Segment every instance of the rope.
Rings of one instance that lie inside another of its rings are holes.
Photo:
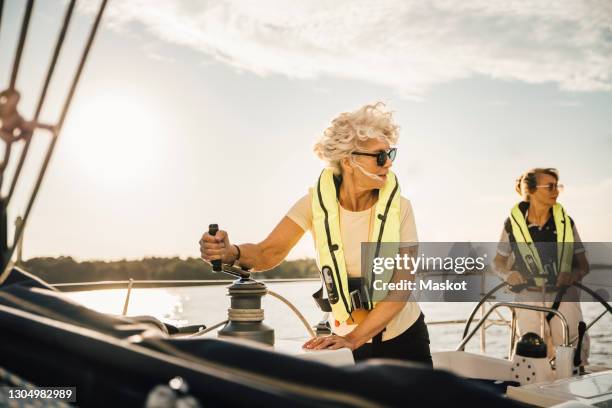
[[[317,337],[314,331],[300,311],[288,300],[279,294],[275,292],[268,289],[266,293],[276,298],[286,304],[294,313],[301,321],[311,337]]]
[[[212,326],[202,331],[200,331],[190,336],[191,337],[200,336],[213,330],[220,326],[225,324],[229,321],[248,322],[258,322],[264,320],[264,309],[236,309],[228,308],[228,319]],[[282,302],[290,308],[303,324],[308,333],[311,337],[316,337],[316,334],[303,315],[288,299],[277,293],[268,289],[266,293]]]
[[[205,329],[199,331],[188,336],[186,337],[196,337],[201,336],[227,323],[228,323],[229,320],[225,320],[223,321],[218,323]]]
[[[264,321],[264,309],[236,309],[228,308],[228,318],[230,321],[253,322]]]

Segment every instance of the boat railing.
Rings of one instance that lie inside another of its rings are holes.
[[[522,309],[536,311],[547,314],[552,313],[560,319],[562,325],[563,335],[563,346],[569,346],[569,327],[566,319],[564,315],[554,308],[510,302],[500,302],[495,304],[486,312],[484,316],[476,325],[461,341],[457,348],[457,351],[464,351],[467,344],[478,330],[487,320],[489,316],[496,310],[503,307],[511,309],[512,315],[509,354],[509,358],[510,358],[514,348],[514,343],[516,323],[516,309]]]
[[[502,282],[489,291],[485,293],[485,284],[486,274],[483,270],[481,277],[481,299],[468,318],[464,320],[447,321],[443,323],[465,323],[465,327],[462,339],[456,350],[464,351],[466,345],[479,328],[481,330],[480,341],[480,349],[482,353],[486,353],[486,341],[485,334],[487,329],[494,325],[507,325],[510,329],[510,338],[508,354],[508,358],[511,358],[515,344],[517,328],[517,322],[516,309],[525,309],[558,316],[562,322],[563,336],[563,345],[567,346],[574,343],[578,340],[579,334],[569,339],[569,327],[567,321],[561,312],[556,309],[543,306],[537,306],[513,302],[506,302],[492,303],[487,299],[495,299],[494,294],[502,288],[508,287],[507,283]],[[603,305],[605,309],[592,321],[585,326],[587,331],[604,316],[608,313],[612,313],[612,306],[609,305],[604,298],[591,289],[576,281],[573,285],[590,295],[596,300]],[[511,316],[509,320],[503,317],[498,309],[503,308],[509,308]],[[477,326],[468,333],[471,322],[477,322]],[[500,318],[497,320],[488,319],[493,312]],[[481,319],[473,318],[479,309],[481,313]],[[429,325],[434,324],[440,324],[440,322],[428,322]],[[490,307],[487,311],[486,307],[487,303]]]
[[[49,284],[62,292],[115,289],[120,289],[127,288],[131,282],[133,288],[152,288],[175,287],[202,286],[224,285],[231,284],[233,280],[224,279],[214,280],[209,279],[197,280],[186,280],[182,279],[174,280],[147,280],[130,279],[126,280],[109,280],[101,281],[79,282],[55,283]],[[319,278],[279,279],[261,279],[262,282],[276,283],[306,281],[319,281]]]

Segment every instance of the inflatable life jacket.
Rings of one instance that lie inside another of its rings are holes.
[[[511,211],[510,220],[512,233],[516,242],[516,248],[522,259],[529,273],[532,275],[537,286],[541,286],[545,285],[548,275],[547,270],[543,268],[539,253],[530,234],[526,219],[525,212],[521,210],[519,203],[513,207]],[[552,207],[552,213],[556,228],[557,244],[557,267],[558,273],[571,272],[572,266],[574,236],[570,218],[566,213],[561,204],[557,203]]]
[[[316,184],[311,190],[311,201],[317,265],[321,274],[322,282],[327,292],[330,308],[326,310],[316,296],[322,297],[322,289],[313,295],[323,311],[330,311],[338,322],[345,322],[351,318],[353,310],[363,308],[370,311],[375,305],[375,300],[380,298],[380,290],[373,296],[372,283],[374,279],[371,265],[367,271],[362,271],[364,298],[356,296],[354,292],[350,291],[340,227],[339,188],[341,179],[334,176],[332,169],[327,168],[322,172]],[[396,176],[389,171],[385,185],[379,192],[379,197],[374,209],[374,224],[370,231],[369,242],[377,244],[371,245],[373,253],[365,259],[372,259],[383,256],[396,256],[400,238],[400,189]],[[388,282],[393,274],[392,268],[375,277]],[[396,243],[385,245],[381,243]]]

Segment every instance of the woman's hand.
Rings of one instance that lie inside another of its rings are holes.
[[[526,283],[526,281],[520,272],[516,271],[512,271],[507,275],[506,282],[511,286],[515,286],[520,285]]]
[[[556,284],[557,287],[565,286],[569,286],[573,284],[577,279],[576,278],[573,274],[567,272],[563,272],[558,275],[558,276]]]
[[[315,337],[304,343],[303,348],[308,349],[318,350],[325,349],[334,350],[342,348],[347,348],[353,351],[356,347],[355,343],[354,343],[346,337],[335,335],[331,335],[329,336],[319,337]]]
[[[199,243],[200,245],[201,259],[208,261],[218,260],[221,259],[223,263],[230,264],[237,258],[237,250],[230,243],[228,235],[226,231],[220,230],[214,236],[209,234],[208,232],[204,233]]]

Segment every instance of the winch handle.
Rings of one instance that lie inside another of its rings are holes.
[[[237,278],[244,279],[250,279],[250,273],[246,270],[227,265],[223,265],[221,260],[212,260],[211,263],[213,272],[223,272]],[[218,224],[209,224],[209,235],[215,236],[219,229]]]
[[[215,272],[222,272],[222,260],[220,259],[218,260],[212,260],[211,262],[212,266],[212,270]],[[208,234],[214,237],[219,230],[218,224],[209,224],[209,227]]]

